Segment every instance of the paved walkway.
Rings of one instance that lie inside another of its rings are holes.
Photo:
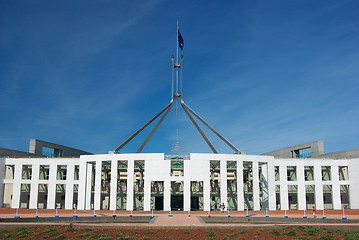
[[[205,223],[198,217],[208,217],[209,213],[213,217],[228,217],[228,212],[205,212],[199,211],[190,213],[190,217],[188,212],[175,212],[155,211],[152,216],[156,217],[149,223],[74,223],[75,225],[80,226],[84,225],[98,227],[106,226],[111,227],[156,227],[203,227],[207,228],[214,227],[237,227],[241,226],[252,227],[258,226],[263,227],[268,227],[288,225],[299,225],[288,222],[288,224],[283,224],[263,223],[259,224],[233,223]],[[21,218],[33,218],[37,215],[40,218],[53,218],[56,214],[60,217],[73,217],[73,215],[77,215],[79,217],[94,217],[94,213],[98,218],[106,216],[111,218],[114,213],[117,216],[128,217],[132,214],[134,216],[151,216],[153,212],[137,211],[132,212],[128,211],[105,211],[103,210],[94,212],[92,211],[76,211],[59,209],[56,213],[56,210],[42,209],[37,210],[31,209],[0,209],[0,219],[5,220],[4,218],[13,218],[18,215]],[[231,217],[244,217],[248,214],[251,218],[264,217],[267,215],[271,218],[279,218],[284,219],[285,214],[289,218],[303,218],[304,214],[304,210],[291,210],[289,211],[273,211],[269,212],[261,211],[249,211],[248,213],[244,211],[234,211],[229,213]],[[343,215],[343,210],[326,210],[324,214],[327,219],[342,219]],[[325,223],[325,219],[322,223],[307,223],[308,225],[327,226],[341,226],[354,227],[359,230],[359,223],[332,224]],[[345,216],[348,219],[359,220],[359,209],[352,209],[348,210],[345,210]],[[313,218],[312,212],[308,209],[305,213],[308,218]],[[317,211],[316,217],[321,219],[324,211]],[[28,225],[40,223],[19,223],[17,224],[24,224]],[[44,224],[60,224],[60,223],[49,222]],[[5,225],[10,223],[1,222],[0,225]],[[61,224],[70,224],[68,223],[61,223]]]

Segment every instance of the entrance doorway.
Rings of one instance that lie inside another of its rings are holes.
[[[155,197],[155,210],[163,210],[163,197]]]
[[[171,210],[175,211],[179,211],[183,210],[183,195],[172,195],[171,198]]]
[[[191,210],[198,211],[199,209],[199,197],[191,197]]]

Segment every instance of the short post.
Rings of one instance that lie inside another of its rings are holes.
[[[58,214],[58,210],[56,205],[55,210],[56,212],[55,217],[59,217]]]
[[[153,211],[153,207],[151,211],[152,212],[151,217],[152,220],[154,218]]]
[[[208,212],[208,217],[211,217],[210,213],[210,209]]]
[[[306,213],[304,208],[304,213],[303,218],[307,218]]]
[[[268,209],[266,209],[266,218],[269,218],[268,211]]]
[[[78,217],[77,212],[77,208],[75,206],[74,210],[74,214],[73,217],[77,218]]]
[[[285,209],[285,214],[284,218],[288,218],[286,210]]]
[[[228,218],[230,217],[230,211],[228,206],[227,205]]]
[[[347,219],[347,217],[345,215],[345,211],[343,206],[343,215],[342,219]]]
[[[132,214],[133,210],[131,210],[130,218],[131,216],[132,218]]]
[[[16,213],[14,217],[15,218],[20,218],[20,216],[18,216],[18,208],[16,208]]]
[[[94,208],[93,211],[93,216],[96,217],[96,213]]]
[[[188,213],[188,217],[192,216],[191,215],[189,210]]]
[[[38,213],[38,208],[36,208],[36,214],[35,218],[39,218]]]
[[[322,219],[326,219],[325,214],[325,208],[323,206],[323,215]]]
[[[246,213],[246,217],[249,217],[248,211],[248,207],[247,206]]]
[[[171,209],[170,212],[168,216],[169,217],[173,217],[172,212],[171,214]]]
[[[112,217],[115,218],[116,218],[116,210],[113,210],[113,214]]]

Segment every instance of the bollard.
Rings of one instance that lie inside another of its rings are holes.
[[[211,217],[210,212],[209,210],[208,213],[208,217]]]
[[[77,209],[75,207],[74,209],[74,213],[73,217],[76,218],[78,217],[77,213]]]
[[[113,210],[113,214],[112,217],[115,218],[116,218],[116,210]]]
[[[94,208],[93,215],[95,218],[96,216],[95,209]]]
[[[325,213],[324,206],[323,208],[323,215],[322,219],[326,219],[325,215],[324,211]]]
[[[56,212],[55,217],[59,217],[58,214],[58,210],[56,206],[55,210],[56,208]]]
[[[285,214],[284,218],[288,218],[286,211],[285,209]]]
[[[343,215],[342,219],[345,219],[343,220],[347,219],[345,215],[345,211],[343,207]]]
[[[304,213],[303,218],[307,218],[305,211],[305,210],[304,208]]]
[[[188,217],[192,216],[190,215],[190,211],[188,211]]]
[[[15,218],[20,218],[20,216],[18,216],[18,208],[16,208],[16,213],[14,217]]]
[[[269,218],[268,211],[266,208],[266,218]]]
[[[38,213],[38,209],[36,207],[36,214],[35,218],[39,218]]]
[[[168,217],[173,217],[172,213],[171,215],[171,209],[170,211],[170,215],[169,213]]]
[[[151,219],[155,218],[154,217],[153,213],[153,209],[152,207],[152,212],[150,220]]]
[[[134,210],[131,210],[130,218],[131,216],[132,218],[132,211]]]
[[[246,217],[249,217],[248,211],[248,207],[246,210]]]

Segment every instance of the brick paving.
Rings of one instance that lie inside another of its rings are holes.
[[[177,211],[173,212],[161,211],[154,211],[153,214],[156,217],[149,223],[76,223],[76,225],[81,226],[83,225],[101,227],[101,226],[142,227],[231,227],[248,226],[248,224],[242,223],[218,223],[206,224],[197,216],[208,217],[209,214],[214,217],[228,217],[228,212],[204,212],[202,211],[190,212],[190,217],[188,212],[183,212]],[[282,218],[286,215],[290,218],[302,219],[304,215],[304,210],[296,210],[284,211],[280,210],[278,211],[270,211],[266,213],[265,211],[249,211],[248,214],[251,218],[269,216],[269,218]],[[50,209],[40,209],[36,211],[35,209],[18,209],[17,214],[20,218],[33,218],[37,215],[40,218],[50,218],[49,223],[43,223],[46,224],[61,224],[57,223],[51,222],[51,218],[55,217],[56,213],[56,210]],[[94,211],[80,211],[68,210],[58,209],[57,214],[60,217],[73,217],[75,214],[79,217],[94,217]],[[114,214],[117,216],[129,217],[132,213],[129,211],[108,211],[103,210],[99,211],[95,211],[96,217],[110,217]],[[325,210],[324,214],[327,219],[342,219],[343,215],[343,210]],[[16,215],[16,209],[2,208],[4,209],[0,209],[0,217],[3,221],[5,218],[14,218]],[[344,216],[348,219],[359,220],[359,209],[347,209]],[[246,217],[247,213],[246,211],[233,211],[229,213],[230,217]],[[132,216],[152,216],[152,213],[147,211],[133,211]],[[337,224],[327,224],[324,219],[322,223],[309,224],[311,225],[339,226]],[[323,210],[317,210],[316,217],[321,219],[323,215]],[[348,226],[359,228],[359,224],[348,223],[344,224],[338,224]],[[307,210],[305,213],[308,218],[313,218],[311,210]],[[278,226],[278,224],[269,224],[258,224],[262,227],[271,226]],[[294,225],[289,220],[287,224],[283,225]],[[0,225],[5,225],[10,223],[1,222]],[[19,223],[16,224],[22,224],[31,225],[31,223]],[[251,226],[255,226],[256,224],[251,224]],[[32,223],[36,225],[40,223]]]

